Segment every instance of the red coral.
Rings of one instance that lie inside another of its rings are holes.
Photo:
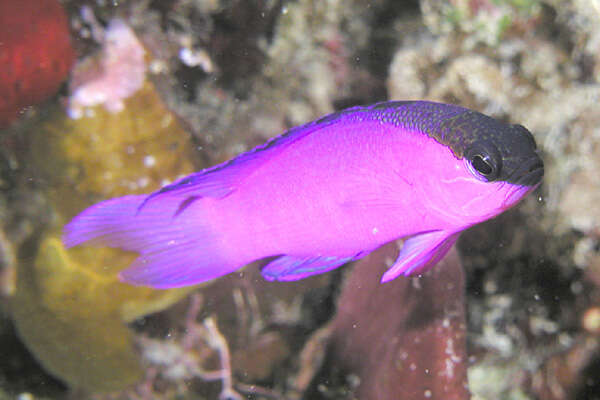
[[[64,10],[57,0],[1,0],[0,5],[0,64],[1,68],[0,81],[0,128],[5,127],[17,118],[23,108],[41,102],[55,93],[66,77],[74,60],[74,54],[69,37],[68,20]]]

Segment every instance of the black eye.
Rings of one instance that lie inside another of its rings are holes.
[[[502,159],[496,147],[492,143],[483,141],[473,144],[465,153],[465,158],[471,171],[478,177],[487,181],[492,181],[498,178],[500,174]]]
[[[494,169],[489,160],[486,160],[485,156],[481,155],[475,155],[471,161],[472,166],[481,174],[484,176],[488,176],[492,173]]]

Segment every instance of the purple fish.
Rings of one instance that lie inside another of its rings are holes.
[[[403,275],[421,274],[442,259],[463,230],[497,215],[514,205],[539,184],[543,176],[543,165],[531,133],[522,126],[505,124],[478,112],[457,106],[424,101],[399,101],[346,109],[296,128],[223,164],[192,174],[150,195],[132,195],[104,201],[85,210],[64,227],[64,243],[69,247],[85,242],[138,252],[141,256],[119,276],[125,282],[159,288],[170,288],[194,284],[230,273],[255,260],[274,257],[261,271],[267,280],[290,281],[325,272],[362,257],[385,243],[401,238],[407,239],[394,264],[382,277],[382,283]]]

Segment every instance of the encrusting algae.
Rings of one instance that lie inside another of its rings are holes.
[[[152,85],[146,82],[141,90],[125,101],[124,111],[113,113],[96,106],[82,118],[73,121],[60,111],[41,126],[33,142],[31,160],[41,180],[48,184],[48,196],[57,214],[56,225],[40,239],[40,246],[34,259],[22,261],[17,274],[17,290],[12,303],[13,317],[20,337],[47,370],[73,387],[93,392],[116,390],[135,382],[142,377],[142,369],[132,343],[132,335],[125,324],[147,314],[164,309],[189,293],[190,289],[161,291],[123,284],[118,280],[117,271],[133,261],[135,254],[113,249],[89,247],[66,250],[60,239],[59,228],[77,212],[97,200],[133,192],[139,193],[152,191],[164,184],[164,179],[173,179],[195,169],[191,161],[189,135],[179,124],[176,117],[165,107]]]

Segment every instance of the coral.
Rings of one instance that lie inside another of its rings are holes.
[[[172,72],[177,81],[168,83],[173,87],[167,96],[168,103],[193,129],[199,144],[203,147],[202,155],[214,163],[223,161],[255,146],[291,127],[316,118],[335,108],[335,102],[355,95],[351,88],[355,85],[362,85],[372,100],[383,91],[383,85],[378,85],[379,93],[375,93],[364,64],[359,64],[358,50],[370,51],[368,22],[373,19],[374,10],[383,0],[369,2],[355,1],[350,3],[338,0],[285,2],[217,2],[209,7],[204,2],[180,0],[165,13],[167,33],[162,36],[156,30],[157,24],[147,24],[141,27],[150,37],[148,48],[156,48],[155,54],[163,54],[175,47],[169,59],[161,59],[161,64]],[[172,60],[180,61],[178,50],[194,51],[205,62],[201,49],[206,49],[212,65],[209,69],[177,65]],[[368,95],[360,93],[361,102]]]
[[[439,265],[422,277],[400,280],[380,285],[378,275],[385,271],[397,251],[396,243],[390,243],[356,263],[352,272],[345,282],[338,301],[338,310],[332,322],[329,348],[331,362],[345,372],[348,389],[343,398],[380,399],[397,398],[440,398],[457,400],[468,399],[470,394],[466,388],[467,377],[466,326],[464,300],[464,273],[456,251],[452,251]],[[328,381],[317,380],[319,391],[336,398],[342,398],[342,393],[327,393]]]
[[[231,355],[231,370],[235,378],[234,387],[241,393],[252,393],[251,387],[255,387],[255,382],[264,382],[281,375],[285,365],[295,358],[290,341],[290,333],[304,334],[302,326],[313,323],[311,314],[299,303],[309,295],[314,302],[317,309],[322,310],[326,306],[319,292],[325,291],[333,276],[323,275],[296,282],[283,283],[265,281],[256,266],[248,266],[240,274],[231,274],[217,280],[209,286],[202,288],[200,292],[204,299],[204,307],[200,315],[214,315],[218,321],[220,331],[229,344]],[[286,392],[284,398],[289,398]]]
[[[597,234],[600,230],[600,185],[597,172],[600,168],[600,145],[597,134],[597,128],[600,123],[600,114],[593,105],[587,112],[584,111],[586,107],[581,109],[571,126],[573,132],[572,139],[574,154],[571,156],[575,165],[570,165],[573,170],[565,187],[556,205],[560,212],[568,218],[566,222],[569,226],[582,232]],[[600,99],[600,88],[597,88],[596,96]]]
[[[24,108],[38,103],[55,94],[69,72],[74,59],[74,52],[71,46],[67,16],[58,0],[5,0],[0,3],[0,63],[2,70],[0,77],[0,128],[5,127],[17,118]]]
[[[592,375],[592,381],[597,375],[596,371],[586,371],[589,367],[592,361],[600,355],[600,343],[597,337],[583,335],[575,340],[568,350],[561,352],[550,357],[539,368],[534,374],[532,382],[532,387],[538,398],[546,400],[567,400],[577,398],[593,399],[597,392],[592,389],[585,388],[590,384],[586,379],[581,379],[586,375]]]
[[[124,100],[124,109],[116,115],[99,106],[83,111],[81,119],[55,117],[34,134],[32,154],[29,160],[37,172],[36,178],[48,186],[48,195],[58,215],[57,226],[95,200],[130,193],[149,192],[168,179],[190,170],[189,155],[195,152],[177,126],[177,117],[155,106],[154,100],[147,100],[155,93],[146,85],[138,93]],[[258,272],[222,278],[202,294],[211,299],[205,313],[216,313],[220,329],[228,340],[231,352],[232,368],[234,377],[244,377],[234,383],[239,392],[252,392],[244,389],[244,382],[279,377],[290,352],[289,344],[283,331],[294,329],[305,323],[306,316],[298,311],[305,292],[311,289],[325,287],[332,277],[322,277],[294,284],[273,284],[263,281]],[[247,101],[236,98],[215,84],[212,76],[203,87],[198,88],[199,98],[196,103],[177,103],[177,111],[184,114],[196,129],[198,142],[203,146],[201,155],[212,162],[221,161],[244,149],[282,131],[286,127],[285,116],[289,113],[296,122],[302,116],[294,111],[308,108],[311,118],[332,107],[330,101],[318,99],[321,103],[313,108],[312,101],[303,99],[287,107],[304,89],[299,90],[287,81],[289,77],[286,68],[276,73],[275,82],[272,75],[262,80],[276,87],[280,95],[270,95],[267,89]],[[332,2],[325,7],[319,7],[319,14],[326,14],[339,31],[347,21],[364,28],[360,22],[353,19],[353,11],[340,2]],[[78,257],[78,248],[67,252],[73,270],[97,271],[103,268],[97,261],[89,262]],[[320,47],[327,56],[322,64],[329,64],[333,46],[324,46],[328,35],[324,32],[320,37],[303,44],[307,53],[310,46]],[[288,42],[289,48],[273,64],[275,69],[284,62],[284,57],[294,57],[294,46]],[[315,90],[325,77],[312,68],[309,77]],[[110,274],[127,264],[124,258],[109,264]],[[304,2],[300,18],[311,18],[311,3]],[[24,273],[37,274],[36,267],[21,267],[19,276]],[[301,57],[294,65],[294,71],[305,71]],[[47,302],[55,294],[26,301]],[[335,10],[341,10],[347,16],[339,20]],[[363,31],[357,29],[355,36],[359,39],[363,37]],[[312,35],[310,27],[304,26],[303,32]],[[252,362],[258,353],[262,364]],[[345,57],[346,53],[342,50],[335,60]],[[345,42],[340,32],[336,40]],[[213,61],[220,59],[210,54]],[[328,96],[338,93],[330,90]],[[102,298],[98,302],[113,300]]]
[[[165,340],[158,340],[143,336],[139,337],[139,342],[143,357],[150,366],[151,372],[143,383],[133,390],[135,394],[143,399],[153,399],[174,391],[180,395],[184,394],[186,389],[182,382],[197,378],[206,382],[219,381],[221,386],[218,392],[218,398],[224,400],[240,400],[244,397],[238,391],[250,395],[257,395],[275,399],[279,399],[283,397],[275,391],[257,386],[234,382],[230,346],[227,339],[220,331],[214,316],[206,318],[199,324],[198,316],[202,310],[203,302],[201,294],[197,293],[192,296],[185,318],[185,331],[179,338],[171,337]],[[214,357],[218,358],[219,367],[214,370],[208,370],[205,366]],[[164,382],[175,388],[165,387]]]
[[[98,391],[114,390],[133,383],[142,377],[142,370],[132,346],[132,337],[121,316],[119,309],[124,296],[135,297],[131,290],[117,281],[115,276],[96,275],[84,269],[67,254],[58,238],[48,237],[43,242],[33,265],[19,267],[16,293],[12,301],[13,318],[21,338],[39,361],[47,370],[76,388]],[[126,261],[127,258],[87,250],[87,258],[99,266]]]
[[[66,220],[85,208],[92,198],[107,198],[136,193],[148,193],[174,179],[195,169],[192,159],[194,151],[187,132],[182,128],[174,114],[167,110],[152,85],[146,82],[141,90],[125,101],[125,109],[116,115],[100,107],[93,108],[92,116],[75,120],[59,115],[45,124],[35,141],[32,151],[32,161],[39,174],[51,184],[51,195],[56,194],[55,203]]]
[[[437,1],[423,0],[421,6],[424,16],[424,21],[433,32],[447,32],[453,29],[458,29],[469,34],[465,41],[468,47],[481,42],[491,45],[497,45],[506,33],[511,30],[521,32],[531,28],[541,11],[541,2],[536,0],[455,0]]]
[[[12,295],[15,291],[16,260],[13,247],[9,240],[6,237],[5,233],[0,229],[0,298]]]
[[[294,124],[312,119],[316,115],[333,111],[332,101],[337,97],[341,97],[349,88],[351,73],[350,54],[358,48],[366,45],[367,28],[364,24],[364,16],[368,15],[369,10],[360,1],[350,5],[345,2],[334,0],[319,2],[305,0],[288,4],[284,7],[283,14],[278,22],[275,39],[267,52],[271,60],[265,67],[264,74],[281,83],[276,91],[293,91],[307,98],[297,97],[292,120]],[[347,23],[347,30],[343,31],[343,25]]]
[[[532,355],[524,353],[519,362],[509,361],[500,357],[491,356],[483,360],[481,360],[469,370],[469,375],[470,389],[472,393],[472,400],[487,400],[500,399],[523,400],[531,400],[531,397],[526,394],[519,384],[521,384],[525,375],[523,371],[531,367],[535,364],[528,358]]]
[[[204,380],[220,380],[222,384],[219,399],[228,399],[241,400],[242,396],[233,389],[232,373],[229,347],[227,341],[218,329],[214,318],[209,317],[199,324],[196,320],[202,304],[200,295],[194,295],[186,319],[186,334],[182,339],[180,345],[172,342],[164,342],[148,339],[142,340],[143,356],[159,370],[157,376],[162,376],[167,379],[175,382],[195,377],[199,377]],[[205,371],[202,365],[202,351],[210,348],[217,352],[220,363],[220,369],[215,371]],[[194,354],[195,350],[199,350],[200,354]]]
[[[17,291],[11,303],[14,320],[21,338],[46,369],[73,387],[90,391],[116,390],[135,381],[143,375],[133,346],[132,336],[125,324],[147,314],[161,310],[179,300],[191,290],[158,291],[126,285],[118,281],[117,272],[131,263],[136,255],[112,249],[87,247],[65,250],[56,231],[43,234],[35,260],[22,260],[17,270]],[[188,134],[179,126],[176,118],[166,109],[152,86],[148,82],[141,90],[125,101],[125,108],[117,115],[98,107],[93,109],[93,116],[72,120],[59,111],[38,130],[30,156],[36,175],[50,184],[49,196],[56,213],[57,229],[69,218],[96,199],[106,198],[133,192],[148,192],[160,187],[164,179],[171,178],[193,171]]]
[[[341,106],[383,100],[386,69],[390,99],[423,98],[460,104],[527,127],[533,132],[547,167],[543,186],[517,209],[463,234],[458,246],[466,270],[469,352],[469,385],[475,398],[593,399],[598,391],[598,308],[600,293],[598,144],[600,61],[600,17],[597,0],[420,0],[421,16],[416,2],[313,0],[255,2],[206,0],[134,1],[124,2],[88,2],[101,21],[127,20],[145,45],[150,74],[171,106],[192,128],[198,152],[173,127],[177,118],[149,102],[143,107],[137,95],[123,100],[124,110],[114,115],[102,107],[80,108],[82,119],[75,121],[56,117],[21,134],[2,137],[0,195],[2,217],[5,291],[12,292],[13,254],[33,254],[36,235],[43,236],[36,263],[18,262],[19,285],[26,306],[16,322],[25,326],[27,309],[32,311],[29,331],[49,326],[46,343],[39,332],[29,335],[42,345],[29,344],[36,354],[64,345],[56,333],[69,332],[80,347],[82,330],[40,319],[38,310],[59,309],[62,298],[52,282],[80,282],[87,288],[102,270],[96,257],[114,257],[107,280],[133,256],[75,249],[67,252],[58,244],[56,231],[46,234],[38,229],[51,218],[55,228],[85,206],[109,196],[150,191],[166,180],[192,170],[189,153],[201,158],[206,166],[221,162],[291,127]],[[185,303],[146,320],[136,337],[123,327],[123,314],[141,315],[148,300],[142,296],[128,311],[112,308],[119,316],[97,322],[114,331],[122,344],[134,340],[144,355],[146,380],[136,390],[119,393],[116,398],[215,398],[222,392],[223,375],[228,375],[230,387],[253,398],[367,398],[374,391],[395,388],[394,383],[412,380],[418,398],[435,397],[420,364],[443,358],[440,349],[409,342],[418,336],[433,341],[428,320],[419,326],[398,322],[415,299],[409,296],[393,302],[395,290],[369,281],[352,291],[348,283],[364,275],[349,268],[311,280],[288,284],[263,282],[255,265],[202,287],[203,306],[196,318],[183,321]],[[229,372],[210,342],[211,332],[204,323],[213,320],[229,351]],[[94,41],[82,33],[92,25],[84,12],[79,46],[102,44],[103,29],[93,29]],[[377,319],[380,337],[365,341],[365,322]],[[374,258],[358,264],[367,280],[376,276]],[[339,277],[351,272],[336,314]],[[38,190],[43,187],[56,213],[47,213]],[[29,282],[42,282],[46,295],[26,290]],[[396,351],[411,344],[405,357],[414,357],[415,370]],[[34,147],[28,159],[15,158],[16,149]],[[58,274],[39,277],[39,271],[47,271],[53,256]],[[75,26],[79,2],[68,2]],[[464,356],[461,339],[452,343],[458,357]],[[94,306],[106,315],[101,303],[113,301],[100,296]],[[464,383],[463,364],[458,365],[456,382]],[[415,320],[423,322],[424,310],[416,307]],[[98,56],[92,75],[102,75]],[[390,350],[379,359],[372,355],[381,348]],[[270,388],[259,394],[254,383]],[[65,314],[87,327],[78,315]],[[419,360],[418,348],[431,358]],[[389,247],[378,254],[393,257]],[[32,137],[16,145],[12,139]],[[127,343],[122,354],[133,354]],[[154,136],[154,127],[167,126]],[[427,278],[411,281],[428,285]],[[403,287],[412,296],[416,288]],[[378,308],[365,311],[371,302]]]
[[[145,50],[129,26],[122,19],[113,19],[109,24],[101,39],[102,43],[102,49],[100,53],[83,60],[75,66],[70,84],[70,94],[68,102],[68,113],[73,118],[80,118],[84,112],[84,108],[102,104],[109,111],[115,113],[123,110],[124,106],[123,101],[141,88],[145,78],[146,67],[145,62]]]
[[[598,162],[598,125],[600,118],[596,104],[600,94],[597,76],[599,17],[592,1],[555,2],[555,8],[538,13],[535,2],[526,2],[534,7],[519,11],[524,23],[544,30],[532,30],[526,35],[514,35],[522,28],[515,26],[500,41],[492,40],[493,48],[480,47],[472,52],[473,39],[454,33],[438,38],[423,34],[413,45],[398,49],[391,67],[388,87],[393,98],[413,95],[466,105],[525,126],[533,132],[544,158],[546,167],[543,187],[519,209],[465,234],[459,244],[470,281],[468,302],[474,352],[497,355],[491,358],[482,357],[473,364],[470,376],[473,388],[489,387],[485,375],[491,373],[508,378],[496,386],[488,398],[496,398],[510,392],[528,396],[532,393],[547,393],[545,386],[556,385],[569,399],[598,387],[587,383],[582,372],[597,365],[597,357],[581,359],[579,365],[570,363],[568,354],[577,353],[577,320],[585,319],[598,303],[598,283],[593,265],[598,253],[600,182],[597,178]],[[529,383],[536,374],[536,368],[543,368],[546,375],[533,386]],[[403,81],[408,77],[420,77],[419,85],[408,85]],[[501,7],[517,7],[510,2],[494,2]],[[463,2],[469,5],[478,4],[489,6],[488,2]],[[542,367],[556,362],[561,368]],[[521,354],[527,354],[528,361],[524,363]],[[525,220],[523,228],[514,228]],[[426,14],[425,18],[442,13]],[[424,0],[423,5],[435,3]]]

